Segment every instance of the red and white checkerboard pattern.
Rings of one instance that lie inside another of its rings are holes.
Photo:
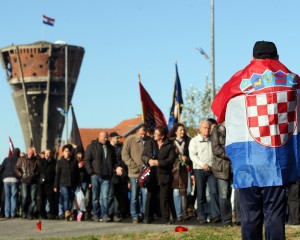
[[[248,126],[250,133],[254,140],[261,144],[265,146],[273,147],[277,147],[285,144],[292,135],[297,125],[297,116],[296,112],[297,106],[297,100],[296,91],[290,90],[292,91],[284,91],[272,92],[260,94],[253,94],[246,96],[247,114],[248,122]]]

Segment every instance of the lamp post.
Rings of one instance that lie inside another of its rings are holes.
[[[68,46],[66,42],[65,45],[65,115],[66,137],[66,145],[68,142]]]
[[[214,31],[214,0],[211,0],[211,103],[212,103],[215,96],[215,60],[214,62],[215,57],[214,50],[215,46]]]
[[[66,133],[65,138],[65,144],[68,144],[68,46],[67,42],[58,40],[60,41],[56,41],[55,44],[59,44],[65,47],[65,105],[64,109],[65,123],[65,129]]]

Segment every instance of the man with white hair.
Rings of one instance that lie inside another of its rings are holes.
[[[200,225],[201,224],[207,223],[208,213],[208,207],[210,208],[210,212],[213,224],[220,221],[220,215],[218,195],[217,188],[217,181],[212,172],[213,155],[212,151],[210,135],[211,135],[211,123],[206,120],[200,122],[200,127],[198,135],[191,139],[189,146],[189,150],[190,158],[193,163],[194,174],[196,183],[197,195],[197,213]],[[206,197],[206,188],[207,184],[209,189],[210,202],[209,206],[208,206]]]

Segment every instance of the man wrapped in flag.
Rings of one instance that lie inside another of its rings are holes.
[[[219,122],[225,121],[226,131],[226,151],[232,163],[234,178],[234,187],[239,189],[241,210],[242,239],[263,239],[262,234],[263,223],[265,226],[265,239],[285,239],[286,201],[286,184],[295,183],[299,175],[299,132],[298,128],[299,122],[299,108],[297,100],[300,96],[299,85],[299,76],[293,73],[280,62],[275,43],[258,40],[253,47],[253,59],[248,66],[234,75],[222,88],[217,95],[212,105],[212,109]]]
[[[170,111],[170,115],[168,125],[169,130],[171,129],[174,124],[179,122],[180,120],[180,115],[182,111],[183,102],[181,86],[180,79],[179,77],[177,63],[176,66],[176,73],[174,89],[172,106]]]

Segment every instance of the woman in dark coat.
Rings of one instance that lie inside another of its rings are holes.
[[[167,224],[171,224],[170,217],[171,212],[173,216],[174,203],[173,205],[172,186],[172,181],[173,179],[172,170],[175,159],[175,150],[174,146],[167,138],[168,130],[164,127],[160,126],[155,129],[153,138],[154,144],[150,142],[146,144],[142,156],[142,160],[148,164],[152,167],[157,167],[157,178],[160,190],[160,208],[163,222]]]

